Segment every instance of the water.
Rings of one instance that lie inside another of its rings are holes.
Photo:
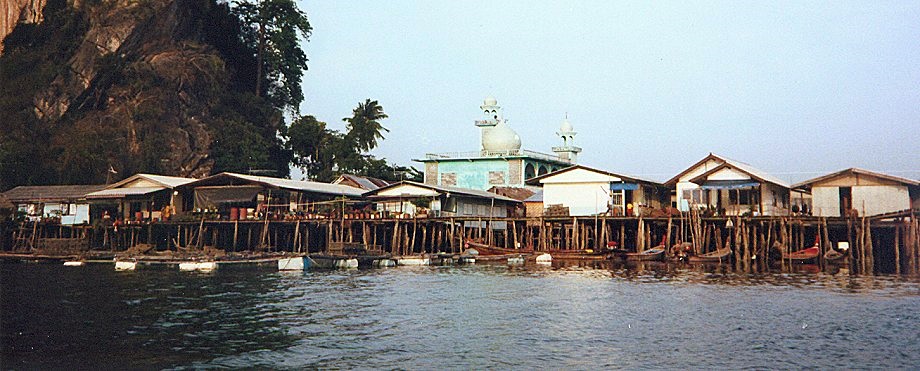
[[[521,268],[482,264],[466,267],[404,267],[387,269],[285,273],[256,268],[221,268],[214,273],[198,274],[145,266],[134,272],[115,272],[111,264],[93,264],[77,268],[49,264],[0,262],[2,368],[278,368],[531,369],[688,368],[692,369],[787,368],[913,368],[920,364],[920,280],[895,277],[852,277],[844,274],[806,273],[751,275],[724,273],[719,270],[660,265],[627,268],[621,266]]]

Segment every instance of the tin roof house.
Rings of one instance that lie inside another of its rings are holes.
[[[102,189],[106,185],[54,185],[50,186],[19,186],[5,192],[4,196],[15,205],[18,211],[24,212],[30,220],[37,220],[41,218],[60,218],[60,224],[67,225],[84,224],[90,222],[90,206],[86,199],[86,194]]]
[[[812,214],[818,216],[837,217],[851,215],[873,216],[913,209],[920,210],[920,181],[898,177],[857,168],[850,168],[794,184],[793,188],[810,192],[812,197]]]
[[[161,220],[165,217],[163,213],[169,214],[181,212],[182,200],[176,188],[196,180],[192,178],[177,177],[139,173],[104,188],[104,189],[86,194],[86,198],[95,205],[109,203],[117,205],[118,215],[126,220]]]
[[[542,186],[542,199],[544,206],[561,205],[569,209],[569,215],[576,216],[603,214],[622,216],[638,216],[663,207],[669,194],[667,188],[661,183],[637,177],[597,169],[581,165],[575,165],[528,180],[528,184]]]
[[[711,153],[665,183],[676,191],[672,198],[679,210],[688,211],[692,208],[709,209],[723,215],[787,215],[791,212],[790,185],[786,182],[748,164]]]

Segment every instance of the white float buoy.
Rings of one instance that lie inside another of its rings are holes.
[[[397,265],[408,266],[425,266],[430,265],[430,259],[426,257],[425,258],[421,257],[411,257],[409,258],[401,258],[397,260]]]
[[[128,261],[116,261],[115,264],[115,271],[135,270],[136,268],[136,262]]]
[[[536,258],[536,262],[539,263],[550,263],[552,262],[552,258],[551,254],[547,253],[539,254]]]
[[[278,260],[278,269],[281,271],[285,271],[304,270],[305,266],[305,259],[302,257],[296,257],[292,258],[282,258]]]
[[[210,262],[183,262],[179,264],[179,271],[212,271],[217,269],[217,263],[212,261]]]
[[[374,261],[374,266],[379,267],[392,267],[396,266],[396,262],[391,259],[380,259]]]
[[[354,258],[350,258],[352,259],[344,259],[336,260],[335,264],[336,268],[347,268],[345,269],[354,268],[358,268],[358,260]]]
[[[523,265],[525,260],[523,257],[519,256],[517,257],[512,257],[507,259],[507,264],[510,265]]]
[[[80,261],[66,261],[62,264],[65,266],[72,267],[76,267],[83,266],[84,264],[84,262]]]

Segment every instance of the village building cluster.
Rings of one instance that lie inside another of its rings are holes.
[[[488,97],[479,108],[485,117],[474,122],[482,134],[478,151],[427,154],[416,161],[424,164],[424,182],[403,181],[392,183],[378,179],[346,174],[331,183],[326,183],[222,172],[199,180],[141,173],[110,185],[19,186],[1,194],[23,217],[72,225],[100,222],[123,223],[166,221],[176,218],[250,219],[359,218],[404,218],[470,216],[484,218],[599,215],[629,217],[661,217],[695,210],[705,214],[728,216],[771,216],[808,215],[826,217],[885,215],[920,208],[920,181],[854,168],[839,171],[792,185],[740,161],[711,153],[665,182],[660,182],[576,163],[581,149],[574,144],[576,133],[572,124],[565,118],[557,134],[563,142],[549,154],[523,149],[520,136],[511,128],[495,98]],[[500,223],[492,223],[494,230],[503,228]]]

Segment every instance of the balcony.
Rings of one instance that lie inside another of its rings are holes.
[[[571,163],[571,161],[561,158],[555,155],[547,154],[534,151],[517,149],[519,150],[486,151],[488,150],[461,152],[433,153],[428,153],[424,156],[426,160],[443,160],[466,159],[496,158],[515,157],[527,157],[547,161],[566,163]]]

